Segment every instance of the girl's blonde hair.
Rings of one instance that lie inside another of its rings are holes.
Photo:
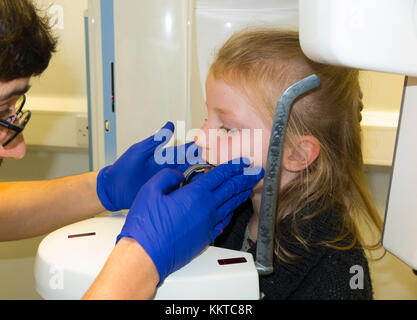
[[[379,239],[376,244],[366,245],[359,227],[359,220],[364,218],[382,232],[382,221],[374,205],[366,184],[361,148],[361,128],[362,94],[358,79],[359,71],[348,68],[326,65],[311,61],[302,52],[299,41],[298,33],[294,31],[270,29],[250,29],[236,33],[220,49],[210,71],[215,79],[221,79],[243,92],[268,125],[272,125],[277,101],[286,88],[312,74],[317,74],[321,80],[321,86],[313,92],[299,98],[293,105],[287,129],[286,144],[291,144],[295,136],[313,135],[320,143],[320,154],[316,160],[280,192],[277,207],[275,251],[278,258],[287,262],[295,261],[297,257],[286,250],[283,242],[287,241],[279,231],[279,225],[284,222],[295,239],[307,248],[312,244],[300,234],[298,227],[300,223],[323,213],[335,206],[342,211],[342,230],[335,239],[331,239],[320,244],[346,251],[354,246],[358,240],[366,249],[375,249],[381,246]],[[301,216],[296,214],[311,208],[315,210]],[[292,212],[287,217],[285,212]]]

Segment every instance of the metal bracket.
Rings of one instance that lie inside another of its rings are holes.
[[[184,173],[184,181],[182,184],[182,186],[184,186],[188,184],[193,176],[194,176],[194,174],[201,172],[208,168],[213,168],[214,166],[210,164],[206,163],[202,163],[200,164],[196,164],[188,168]]]
[[[275,229],[275,221],[277,205],[281,158],[283,145],[289,116],[291,107],[295,100],[302,95],[316,88],[320,85],[320,78],[316,75],[312,75],[296,83],[290,87],[283,93],[278,102],[272,128],[265,173],[260,211],[260,216],[258,229],[257,250],[255,265],[260,275],[267,275],[273,273],[273,253]]]

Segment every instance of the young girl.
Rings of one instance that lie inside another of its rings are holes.
[[[357,70],[315,63],[307,58],[301,50],[297,32],[267,29],[241,31],[230,38],[219,51],[209,73],[206,85],[208,116],[195,143],[203,149],[203,159],[214,165],[239,156],[251,158],[256,166],[266,166],[269,141],[276,105],[283,92],[291,85],[312,74],[317,74],[321,80],[320,87],[296,100],[291,110],[283,152],[275,228],[276,232],[274,251],[274,274],[260,277],[260,287],[263,299],[372,299],[372,288],[368,265],[363,248],[372,249],[380,247],[380,243],[370,246],[365,245],[363,237],[359,230],[359,219],[366,218],[381,231],[382,223],[366,187],[361,149],[360,127],[362,104]],[[237,250],[248,251],[255,255],[262,187],[261,181],[255,188],[249,201],[236,210],[230,223],[221,236],[216,239],[215,245]],[[229,159],[220,159],[225,150]],[[216,138],[211,140],[213,129],[217,134]]]

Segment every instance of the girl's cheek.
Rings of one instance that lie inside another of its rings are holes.
[[[218,158],[219,163],[225,163],[231,161],[231,160],[241,158],[241,145],[239,137],[227,135],[219,137]]]
[[[266,164],[266,156],[264,150],[264,142],[261,134],[256,135],[252,130],[241,131],[226,135],[218,135],[214,145],[211,145],[209,152],[211,153],[211,159],[215,158],[215,163],[219,164],[244,157],[249,159],[254,166],[264,167],[264,161]],[[268,150],[266,149],[266,155]]]
[[[244,157],[250,160],[252,165],[258,167],[264,167],[264,144],[262,130],[258,129],[248,130],[241,132],[241,142],[239,146],[240,157]],[[266,156],[265,158],[265,164],[266,162]]]
[[[242,147],[244,145],[242,139],[243,138],[240,132],[239,132],[228,136],[228,142],[229,160],[236,159],[244,157],[248,157],[249,159],[249,155],[245,153]]]
[[[198,143],[202,148],[202,156],[203,160],[214,165],[219,165],[226,162],[244,157],[250,159],[254,166],[265,167],[266,163],[269,142],[264,139],[261,130],[255,132],[251,130],[247,132],[236,132],[232,134],[227,134],[219,132],[208,134],[204,137],[199,138],[201,142],[202,138],[206,141],[203,143]]]
[[[240,140],[234,137],[234,138],[220,131],[220,132],[210,134],[207,141],[207,148],[203,149],[203,153],[202,156],[204,160],[214,165],[219,165],[230,161],[233,159],[240,158],[241,156]]]
[[[270,137],[270,131],[263,129],[256,129],[253,133],[251,140],[250,150],[252,157],[254,166],[266,168],[266,165],[268,153]]]
[[[213,135],[210,140],[211,146],[210,150],[212,162],[210,163],[217,165],[221,165],[219,164],[225,163],[232,159],[229,150],[228,141],[227,136],[225,136],[220,134],[218,135]]]

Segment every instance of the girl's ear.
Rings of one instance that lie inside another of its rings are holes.
[[[282,163],[283,167],[288,171],[293,172],[298,172],[305,169],[312,163],[316,160],[320,152],[320,144],[316,138],[312,136],[299,136],[301,137],[296,137],[291,145],[284,146],[283,156]]]

